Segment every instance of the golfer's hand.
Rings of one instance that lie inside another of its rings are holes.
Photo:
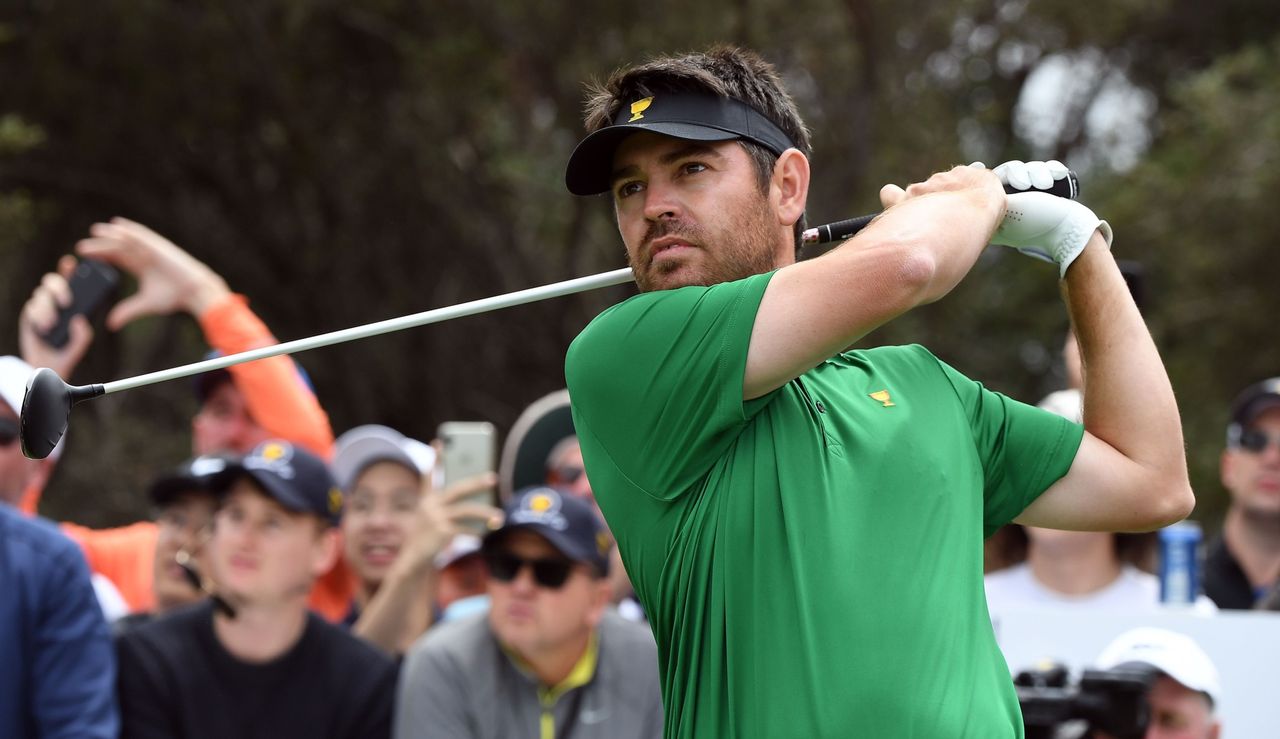
[[[1056,181],[1066,179],[1069,175],[1069,169],[1063,164],[1056,160],[1024,162],[1017,160],[1011,160],[996,167],[993,172],[1000,180],[1002,184],[1019,191],[1034,190],[1050,191]]]
[[[980,163],[967,166],[957,166],[948,171],[935,173],[925,181],[911,184],[904,189],[894,184],[885,185],[880,192],[881,204],[886,210],[907,200],[941,192],[971,190],[983,198],[1002,202],[1005,197],[1001,184],[997,177]]]
[[[21,311],[19,321],[19,346],[22,358],[34,367],[48,367],[64,379],[70,376],[92,342],[93,330],[88,320],[82,315],[73,316],[69,324],[69,339],[62,348],[55,348],[39,337],[56,325],[59,309],[72,304],[72,294],[68,281],[77,266],[77,260],[68,254],[60,259],[56,271],[45,275]]]
[[[108,328],[115,330],[140,317],[185,311],[197,317],[215,302],[230,292],[225,281],[216,273],[171,242],[143,225],[121,218],[114,218],[108,223],[95,223],[90,230],[90,237],[79,242],[75,250],[82,256],[106,261],[133,275],[138,280],[138,291],[113,307],[106,319]]]
[[[401,553],[397,564],[415,572],[423,572],[434,566],[434,560],[458,534],[474,534],[496,528],[501,525],[503,514],[499,508],[470,500],[475,494],[497,486],[497,477],[492,472],[462,480],[442,490],[433,490],[429,474],[424,475],[423,491],[412,532]]]
[[[991,241],[995,244],[1009,246],[1027,255],[1057,264],[1061,277],[1065,277],[1067,269],[1089,242],[1095,230],[1101,233],[1108,248],[1113,240],[1109,224],[1099,219],[1090,209],[1079,202],[1034,191],[1009,194],[1005,217]],[[1000,165],[994,170],[1003,185],[1009,185],[1017,189],[1049,189],[1054,181],[1067,176],[1067,167],[1056,161],[1026,163],[1015,160]]]

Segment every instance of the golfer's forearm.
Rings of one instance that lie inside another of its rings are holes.
[[[1084,393],[1084,422],[1087,430],[1142,467],[1160,484],[1187,487],[1187,472],[1180,419],[1171,385],[1154,342],[1102,237],[1096,233],[1084,251],[1069,268],[1064,285],[1064,294],[1082,357]]]
[[[856,237],[822,257],[782,268],[770,281],[757,312],[744,380],[744,398],[753,398],[773,390],[849,346],[875,328],[914,307],[937,299],[951,290],[967,272],[988,241],[1003,206],[1003,193],[998,203],[986,192],[965,190],[915,197],[891,208]]]

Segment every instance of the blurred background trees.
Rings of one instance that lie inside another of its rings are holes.
[[[563,165],[581,133],[582,82],[647,55],[700,48],[717,41],[749,44],[781,68],[815,136],[814,182],[808,217],[815,224],[876,210],[880,185],[913,181],[955,163],[1057,157],[1081,172],[1087,202],[1116,227],[1115,254],[1145,265],[1148,300],[1146,314],[1179,391],[1201,519],[1213,526],[1225,502],[1215,473],[1229,401],[1244,384],[1280,373],[1280,345],[1274,333],[1280,265],[1272,256],[1280,229],[1280,18],[1262,1],[1154,0],[1093,5],[1063,0],[929,3],[918,0],[737,0],[733,2],[563,3],[262,0],[254,3],[12,0],[0,6],[0,291],[0,352],[15,352],[17,312],[36,283],[94,222],[121,214],[157,229],[225,276],[284,340],[622,266],[623,254],[606,198],[572,198],[563,188]],[[382,422],[427,440],[444,419],[487,419],[506,429],[528,402],[563,385],[562,360],[569,340],[601,309],[631,293],[619,287],[299,355],[339,432],[359,423]],[[954,295],[885,327],[863,343],[921,342],[977,380],[1031,403],[1063,384],[1058,352],[1066,325],[1052,268],[993,247]],[[154,472],[188,455],[191,384],[180,381],[100,399],[76,410],[66,457],[42,503],[46,514],[100,526],[145,515],[142,487]],[[196,326],[183,316],[143,320],[112,336],[103,329],[74,381],[102,381],[197,360],[205,352]]]

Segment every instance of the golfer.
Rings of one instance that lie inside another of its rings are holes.
[[[642,294],[603,312],[568,350],[566,375],[588,475],[658,641],[667,737],[900,737],[988,739],[1023,736],[1019,706],[986,612],[982,581],[982,538],[1008,522],[1078,530],[1145,530],[1181,519],[1193,508],[1176,405],[1165,371],[1109,250],[1110,229],[1082,204],[1042,193],[1005,194],[1000,176],[979,166],[955,167],[904,189],[888,184],[880,191],[885,213],[856,237],[814,261],[795,262],[810,177],[809,136],[775,70],[751,52],[718,47],[707,52],[660,58],[617,72],[590,96],[586,136],[568,161],[567,186],[577,195],[611,192],[619,230]],[[1056,260],[1085,365],[1085,414],[1082,426],[984,389],[918,346],[846,350],[875,327],[951,291],[991,242],[1047,252]],[[1047,188],[1061,167],[1014,162],[998,169],[1014,186]]]

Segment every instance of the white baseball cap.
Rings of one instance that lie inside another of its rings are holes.
[[[1063,417],[1076,423],[1082,423],[1083,417],[1083,399],[1080,390],[1073,388],[1069,388],[1050,393],[1038,403],[1038,407],[1042,409]]]
[[[1110,669],[1123,665],[1136,663],[1153,667],[1189,689],[1206,693],[1214,705],[1218,704],[1222,694],[1219,673],[1208,656],[1194,640],[1181,633],[1154,627],[1139,627],[1123,633],[1104,649],[1097,661],[1097,666],[1102,669]]]
[[[34,370],[28,363],[16,356],[9,355],[0,357],[0,398],[13,409],[14,414],[20,414],[25,395],[27,382]]]
[[[480,537],[469,534],[457,534],[444,549],[437,554],[433,561],[434,567],[438,570],[442,570],[468,556],[481,550],[482,544]]]
[[[349,492],[357,477],[369,466],[380,461],[390,461],[398,463],[422,476],[430,472],[435,464],[435,453],[432,447],[422,442],[409,438],[389,427],[373,424],[352,428],[336,439],[333,460],[330,466],[339,485],[343,490]]]
[[[16,355],[0,356],[0,399],[12,408],[15,415],[20,414],[25,396],[27,382],[36,369]],[[55,461],[60,458],[66,439],[66,433],[47,457]]]

